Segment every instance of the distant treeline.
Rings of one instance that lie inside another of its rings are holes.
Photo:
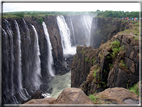
[[[97,16],[104,17],[111,17],[116,18],[129,17],[134,18],[135,17],[139,18],[139,12],[131,12],[117,11],[103,11],[105,12],[101,11],[97,14]]]
[[[87,11],[82,12],[78,12],[66,11],[23,11],[21,12],[9,12],[3,13],[3,18],[10,18],[14,17],[18,18],[31,17],[39,17],[50,16],[65,15],[76,15],[91,14],[97,14],[98,12],[91,11],[87,12]]]
[[[85,11],[81,12],[67,11],[30,11],[14,12],[6,12],[2,14],[3,18],[10,18],[14,17],[18,18],[31,17],[40,18],[38,17],[50,16],[65,15],[80,15],[87,14],[94,15],[94,14],[100,17],[110,17],[117,18],[128,17],[132,17],[130,18],[138,17],[139,19],[139,12],[132,12],[116,11],[102,11],[98,10],[96,11]]]

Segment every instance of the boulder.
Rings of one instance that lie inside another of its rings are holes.
[[[20,107],[26,107],[30,104],[53,104],[56,99],[54,98],[45,98],[43,99],[33,99],[21,105]]]
[[[77,88],[66,88],[66,89],[62,91],[62,92],[58,97],[54,103],[55,104],[93,104],[93,103],[85,94],[81,89]]]
[[[131,92],[128,90],[124,88],[120,88],[116,87],[114,88],[109,88],[105,90],[102,92],[95,94],[95,95],[98,99],[96,100],[99,100],[102,104],[106,103],[110,102],[108,103],[117,104],[139,104],[139,99],[138,95],[134,94],[136,93]]]

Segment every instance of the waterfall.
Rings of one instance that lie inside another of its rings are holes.
[[[42,23],[45,35],[48,45],[48,70],[51,76],[56,76],[54,74],[54,70],[52,66],[53,66],[54,62],[53,61],[52,51],[52,47],[49,36],[48,30],[46,26],[45,22]]]
[[[76,53],[76,47],[72,47],[71,45],[70,36],[70,31],[67,25],[63,16],[57,16],[57,23],[60,31],[61,39],[61,40],[63,51],[64,56],[66,55],[70,55],[68,54],[73,55]]]
[[[33,70],[34,74],[33,72],[33,78],[32,83],[33,81],[34,86],[36,89],[35,90],[39,89],[39,88],[41,84],[40,78],[41,76],[41,71],[40,62],[41,64],[40,57],[40,53],[38,39],[38,35],[36,30],[34,26],[32,24],[32,27],[35,33],[34,46],[35,52],[34,50],[35,56],[35,60],[34,58],[35,64]]]
[[[90,44],[91,31],[92,17],[88,15],[83,15],[81,18],[81,19],[83,23],[83,28],[84,26],[86,30],[85,31],[85,36],[88,40],[88,42],[89,43],[85,44],[89,46]]]
[[[2,66],[3,66],[2,70],[6,71],[3,73],[4,77],[2,78],[3,82],[3,86],[2,84],[3,87],[1,88],[5,88],[4,94],[8,92],[10,92],[8,85],[8,80],[9,76],[8,78],[9,70],[9,44],[8,46],[9,42],[8,44],[9,40],[8,42],[8,36],[5,30],[2,28],[2,33],[3,31],[2,38],[2,58],[5,60],[2,60]]]
[[[74,44],[76,44],[75,37],[74,29],[71,18],[69,18],[71,26],[71,27],[73,34],[73,40]]]
[[[10,75],[9,73],[10,77],[9,76],[10,79],[10,85],[11,95],[15,94],[14,93],[14,89],[13,78],[13,71],[14,67],[13,66],[14,60],[13,47],[13,34],[10,24],[7,20],[5,20],[6,26],[6,30],[8,34],[9,38],[9,43],[10,49],[9,47],[10,54],[9,52],[10,56],[9,69]]]
[[[21,37],[19,27],[17,22],[18,21],[14,20],[16,26],[17,32],[17,43],[18,41],[17,47],[17,51],[18,55],[17,53],[18,57],[17,55],[18,62],[17,63],[18,77],[17,76],[18,79],[18,87],[19,89],[23,89],[22,83],[22,79],[21,68],[21,39],[20,35]]]

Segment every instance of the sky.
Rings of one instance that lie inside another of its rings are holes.
[[[4,3],[2,4],[3,8],[3,12],[7,12],[20,11],[96,11],[98,9],[102,11],[108,10],[119,11],[140,11],[140,3],[28,3],[24,2],[26,3]]]

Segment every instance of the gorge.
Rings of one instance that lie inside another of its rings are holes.
[[[48,88],[49,81],[52,81],[53,78],[56,78],[56,75],[62,75],[70,71],[72,57],[76,52],[76,46],[79,45],[88,44],[89,42],[91,28],[91,16],[93,19],[93,16],[82,15],[78,16],[53,16],[43,17],[44,21],[41,25],[36,18],[28,17],[22,19],[18,19],[14,18],[3,19],[2,26],[2,54],[3,58],[2,59],[2,87],[3,92],[2,93],[2,100],[3,104],[19,104],[28,99],[36,92],[40,90],[42,92],[47,92]],[[89,20],[90,22],[88,25],[84,20]],[[80,25],[76,24],[77,21]],[[82,40],[78,38],[84,38]]]
[[[43,93],[50,93],[49,96],[44,96],[45,97],[57,97],[56,93],[59,95],[62,90],[71,86],[72,87],[80,88],[87,95],[93,94],[95,92],[101,92],[108,88],[121,87],[126,88],[131,87],[139,81],[139,44],[138,40],[133,39],[139,35],[133,34],[117,34],[120,32],[134,28],[130,21],[126,21],[118,19],[95,17],[97,15],[82,14],[84,15],[50,15],[42,17],[42,24],[37,17],[11,18],[3,18],[2,23],[2,89],[2,104],[20,104],[27,101],[32,98],[32,96],[38,92]],[[113,41],[118,41],[118,47],[113,47]],[[114,52],[114,48],[121,49],[115,53]],[[123,66],[125,62],[127,68]],[[38,98],[43,98],[42,95]]]

